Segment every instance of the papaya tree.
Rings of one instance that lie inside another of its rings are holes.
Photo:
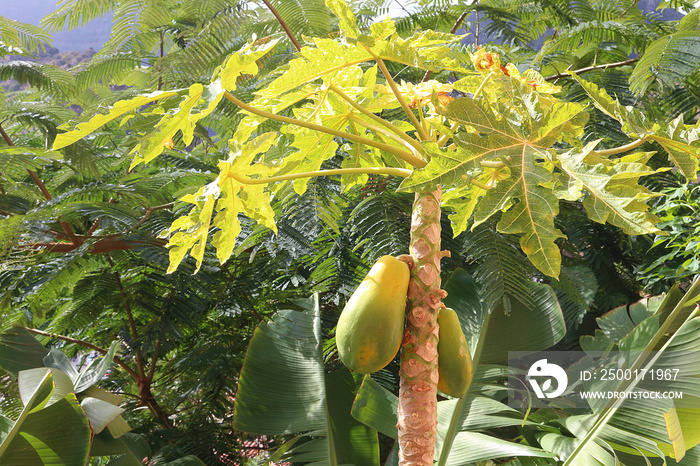
[[[425,465],[433,464],[437,424],[438,338],[437,316],[446,293],[441,287],[441,212],[446,207],[455,213],[449,217],[455,234],[478,226],[495,217],[498,232],[518,236],[521,249],[543,276],[558,278],[561,265],[559,241],[564,235],[555,225],[560,200],[579,202],[591,220],[616,226],[629,235],[658,232],[646,202],[657,195],[639,183],[639,178],[658,172],[647,164],[653,153],[636,151],[644,142],[653,141],[664,147],[685,177],[695,178],[698,152],[698,126],[685,125],[682,120],[648,121],[641,112],[625,107],[602,90],[571,73],[603,113],[620,122],[631,142],[618,147],[598,149],[599,140],[585,143],[586,106],[557,98],[558,88],[532,69],[521,69],[483,48],[464,51],[461,36],[427,30],[402,39],[390,19],[372,24],[367,34],[359,29],[355,17],[343,0],[326,0],[341,27],[339,37],[308,37],[294,58],[248,100],[239,94],[242,84],[259,70],[259,61],[277,47],[277,40],[258,39],[225,59],[208,84],[192,84],[188,89],[162,90],[124,100],[56,138],[54,149],[65,148],[117,118],[127,125],[133,113],[161,116],[155,128],[145,131],[133,151],[132,167],[153,161],[176,139],[189,146],[202,120],[233,108],[243,115],[228,142],[230,156],[218,163],[219,175],[215,180],[179,200],[191,210],[174,221],[166,233],[170,259],[169,272],[175,271],[188,253],[201,266],[209,243],[222,263],[232,258],[242,229],[241,215],[276,232],[275,214],[270,204],[289,182],[298,195],[306,191],[310,177],[339,177],[344,189],[362,186],[370,176],[400,177],[399,191],[414,193],[409,242],[403,252],[410,269],[405,331],[401,349],[398,430],[400,464]],[[447,70],[459,79],[449,83],[430,79],[417,83],[401,81],[389,70],[398,65],[437,74]],[[329,169],[327,161],[340,153],[342,166]]]

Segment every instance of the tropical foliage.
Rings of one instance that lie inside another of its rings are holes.
[[[694,200],[698,150],[699,73],[698,12],[682,1],[672,4],[688,13],[677,22],[628,2],[578,2],[573,10],[552,2],[408,2],[397,21],[382,19],[388,8],[382,2],[88,1],[70,0],[41,23],[50,31],[72,28],[111,12],[115,17],[111,39],[90,62],[71,71],[18,59],[0,64],[0,76],[29,84],[24,90],[5,95],[0,104],[4,145],[0,153],[0,301],[3,331],[0,364],[8,373],[3,382],[1,455],[23,465],[60,459],[66,464],[130,464],[148,457],[151,464],[263,464],[271,447],[272,459],[308,464],[396,464],[398,363],[363,379],[338,366],[331,336],[340,308],[375,258],[408,252],[412,192],[443,190],[442,247],[452,254],[443,261],[447,305],[457,310],[474,353],[476,374],[467,396],[437,403],[437,464],[476,464],[504,457],[514,464],[654,464],[662,455],[697,463],[697,423],[692,400],[685,406],[591,406],[590,414],[542,410],[524,413],[507,406],[504,381],[507,350],[651,348],[686,353],[685,365],[697,369],[696,286],[688,288],[697,263]],[[1,53],[30,55],[49,39],[44,30],[0,17]],[[667,296],[637,303],[645,286]],[[16,457],[19,442],[29,442],[31,459]],[[47,422],[61,418],[61,438]]]

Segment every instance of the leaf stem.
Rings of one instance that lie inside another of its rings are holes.
[[[423,156],[424,154],[424,150],[420,143],[398,128],[388,121],[379,117],[362,106],[351,98],[335,85],[333,83],[328,87],[354,108],[377,123],[385,127],[392,132],[415,148],[417,152]]]
[[[407,141],[402,138],[394,133],[389,131],[384,127],[382,127],[369,123],[353,113],[349,113],[348,118],[352,121],[362,126],[375,132],[383,135],[391,139],[404,146],[407,145]],[[422,146],[418,145],[422,151]],[[411,145],[412,148],[416,146]]]
[[[105,355],[109,352],[107,349],[98,346],[86,341],[58,334],[48,332],[28,327],[22,327],[27,331],[35,334],[64,341],[86,347],[99,353]],[[119,357],[114,355],[113,361],[127,372],[134,380],[138,380],[138,374]]]
[[[386,175],[397,176],[405,178],[411,175],[412,171],[407,169],[388,167],[365,167],[361,168],[348,168],[321,170],[308,172],[294,173],[267,178],[255,179],[246,178],[239,175],[232,171],[228,172],[227,175],[239,182],[246,185],[264,184],[310,177],[352,174],[365,174]]]
[[[594,151],[593,154],[601,156],[605,156],[618,154],[626,152],[635,148],[647,141],[647,138],[641,138],[627,144],[609,149]]]
[[[275,17],[280,25],[283,29],[290,40],[298,51],[302,50],[301,49],[301,45],[296,37],[291,30],[288,25],[273,5],[267,0],[262,0],[265,5],[267,6],[270,11]]]
[[[427,141],[429,138],[424,129],[408,105],[393,79],[384,62],[380,57],[375,54],[372,50],[365,46],[365,49],[373,56],[384,76],[392,91],[411,122],[416,129],[420,139]]]
[[[472,98],[473,99],[475,99],[480,95],[489,79],[494,75],[493,71],[486,75],[486,76],[482,82],[479,87],[475,92]]]
[[[447,134],[443,134],[437,141],[436,144],[437,142],[438,147],[442,148],[448,141],[450,137],[451,136]],[[459,127],[459,123],[455,122],[451,125],[450,129],[452,133],[453,133],[457,131]]]
[[[576,74],[580,74],[598,69],[603,69],[614,68],[618,67],[627,66],[639,61],[639,57],[630,59],[618,62],[591,66],[572,71],[572,72]],[[570,72],[563,72],[543,78],[547,81],[553,81],[564,78],[571,78]]]
[[[421,168],[426,165],[426,162],[409,152],[390,145],[349,133],[309,122],[279,115],[256,108],[241,101],[234,96],[230,92],[224,91],[224,97],[228,100],[244,110],[262,117],[298,126],[347,139],[368,145],[390,153],[412,165],[417,168]]]

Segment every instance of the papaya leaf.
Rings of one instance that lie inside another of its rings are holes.
[[[572,77],[578,82],[593,100],[596,107],[609,116],[621,123],[623,131],[630,137],[655,141],[665,150],[671,160],[681,171],[687,179],[692,180],[696,178],[698,159],[700,155],[700,142],[699,123],[693,126],[683,124],[683,116],[679,115],[675,120],[665,123],[649,122],[641,111],[631,106],[624,106],[617,100],[608,95],[606,91],[593,83],[586,82],[572,72]]]
[[[59,134],[57,136],[53,146],[53,150],[57,150],[72,144],[90,134],[106,124],[127,113],[137,110],[146,105],[171,97],[176,96],[177,92],[170,91],[166,92],[162,91],[157,91],[152,93],[138,96],[132,99],[117,102],[106,114],[98,114],[92,117],[89,121],[78,124],[74,130]]]
[[[219,80],[205,87],[197,82],[189,88],[189,93],[181,102],[178,109],[173,113],[167,114],[157,123],[155,131],[145,137],[143,141],[131,151],[136,154],[132,163],[131,169],[141,163],[148,163],[163,152],[165,146],[175,135],[178,131],[182,132],[184,144],[188,145],[192,142],[195,125],[198,121],[207,116],[214,110],[223,97],[223,89]],[[208,105],[200,112],[196,112],[195,109],[202,99]]]
[[[584,198],[583,205],[591,219],[599,223],[608,222],[622,229],[625,233],[630,235],[652,233],[660,231],[653,225],[660,220],[648,211],[648,206],[643,202],[657,195],[636,183],[639,177],[652,174],[656,171],[641,163],[629,162],[624,158],[614,164],[606,159],[592,160],[589,156],[593,153],[597,140],[581,150],[573,149],[557,156],[558,164],[564,174],[568,175],[569,193],[574,185],[579,192],[577,199],[582,197],[584,189],[587,194]]]
[[[497,226],[500,232],[521,235],[521,246],[536,267],[545,274],[556,277],[559,273],[561,258],[555,240],[563,235],[554,225],[554,218],[558,213],[558,200],[549,187],[553,180],[550,148],[570,126],[577,127],[585,122],[581,115],[583,107],[577,104],[565,103],[542,97],[531,89],[515,80],[504,81],[502,96],[504,100],[460,98],[448,103],[445,114],[450,120],[461,124],[469,132],[455,135],[456,146],[454,150],[437,148],[433,143],[424,145],[432,158],[424,168],[417,170],[401,184],[400,190],[412,191],[429,190],[440,184],[452,186],[461,179],[479,176],[482,162],[501,161],[509,171],[509,176],[487,191],[474,211],[474,226],[478,226],[499,211],[505,211]],[[507,106],[513,101],[526,102],[522,107]],[[463,217],[457,229],[463,228],[466,221]],[[467,190],[462,197],[470,198]]]
[[[196,194],[184,196],[181,201],[194,205],[191,211],[186,215],[175,220],[166,234],[171,234],[168,245],[170,262],[168,273],[174,272],[189,251],[197,263],[196,272],[201,266],[209,233],[212,226],[220,228],[214,235],[212,243],[216,249],[218,259],[223,263],[231,256],[241,229],[237,214],[242,213],[276,232],[274,213],[271,206],[271,194],[266,191],[263,184],[251,184],[245,180],[252,175],[263,175],[270,171],[264,164],[251,164],[260,153],[267,151],[276,140],[276,133],[266,133],[233,151],[227,161],[222,161],[218,165],[221,172],[215,181],[201,188]]]
[[[698,158],[700,160],[700,122],[693,126],[683,124],[683,115],[679,115],[677,118],[659,128],[654,135],[650,135],[650,139],[658,143],[666,152],[671,160],[681,171],[688,180],[695,180],[697,171]]]
[[[360,34],[357,24],[355,15],[344,0],[326,0],[326,6],[339,18],[339,27],[341,32],[345,37],[353,39],[357,38]]]
[[[605,89],[600,88],[595,84],[584,80],[574,73],[569,72],[572,78],[581,85],[583,89],[593,101],[594,105],[601,111],[612,118],[618,121],[622,126],[622,130],[629,136],[635,138],[641,138],[650,133],[653,133],[655,125],[647,120],[644,114],[639,110],[631,106],[623,106],[618,99],[614,99],[609,95]]]
[[[223,65],[216,70],[214,74],[214,78],[219,77],[221,81],[221,85],[224,89],[232,91],[236,89],[236,83],[239,77],[245,75],[256,76],[259,70],[257,61],[271,51],[278,43],[280,39],[274,39],[265,43],[256,45],[255,40],[227,58]]]
[[[55,369],[35,369],[43,374],[37,378],[32,375],[28,378],[20,377],[20,391],[25,394],[23,400],[24,408],[18,418],[4,434],[0,448],[0,463],[5,464],[85,464],[88,458],[92,433],[87,419],[74,393],[68,393],[61,397],[64,392],[55,384],[54,375],[62,374],[62,379],[70,383],[68,376]],[[11,421],[3,417],[4,423],[8,428]]]

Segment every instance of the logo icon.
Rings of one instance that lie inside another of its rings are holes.
[[[527,377],[535,393],[538,398],[554,398],[560,396],[566,389],[568,382],[568,378],[566,372],[559,365],[548,363],[546,359],[541,359],[532,364],[528,371]],[[557,384],[556,389],[551,390],[552,383],[552,379],[556,380]],[[548,377],[543,382],[541,386],[536,378],[543,378]]]

